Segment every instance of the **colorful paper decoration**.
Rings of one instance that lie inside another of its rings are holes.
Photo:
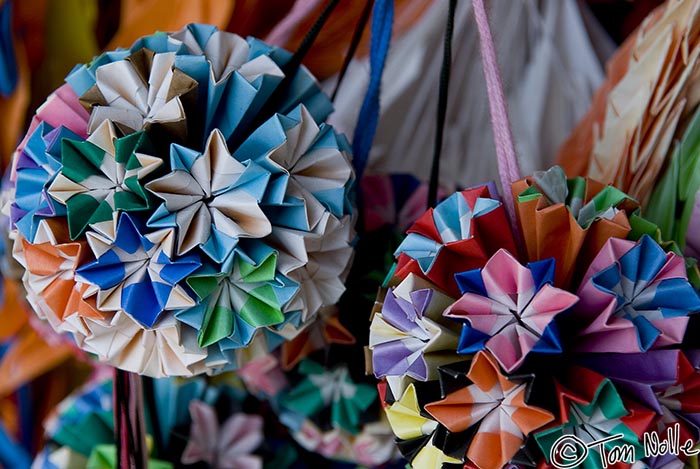
[[[695,272],[694,263],[686,261],[675,243],[662,240],[658,226],[640,217],[636,202],[615,188],[581,178],[568,179],[559,167],[516,181],[512,188],[525,250],[515,250],[506,220],[483,223],[477,209],[470,213],[467,195],[484,188],[459,192],[427,212],[416,222],[396,253],[396,263],[376,301],[370,330],[368,366],[380,380],[380,394],[400,452],[415,467],[447,467],[452,464],[470,468],[537,467],[628,467],[633,463],[668,468],[695,457],[690,448],[688,454],[644,454],[644,438],[662,440],[677,429],[690,442],[698,431],[694,392],[697,376],[694,316],[700,312],[700,299],[688,276]],[[488,215],[503,211],[495,198],[477,198],[474,207],[489,203]],[[482,248],[479,252],[455,249],[459,244]],[[626,460],[601,460],[606,454],[618,455]],[[462,322],[461,336],[453,327]],[[487,243],[501,239],[502,246]]]
[[[282,71],[292,54],[252,38],[247,40],[212,26],[192,24],[175,33],[159,33],[136,40],[132,47],[103,53],[88,64],[76,66],[37,113],[13,163],[10,202],[15,256],[26,269],[23,279],[32,305],[57,331],[73,333],[79,346],[114,366],[151,376],[190,375],[240,367],[299,335],[326,308],[339,301],[353,255],[355,209],[349,192],[354,180],[348,141],[323,122],[333,107],[304,66],[287,73]]]

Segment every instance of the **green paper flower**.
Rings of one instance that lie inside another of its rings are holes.
[[[119,212],[143,211],[149,208],[149,201],[147,193],[142,185],[142,180],[164,163],[159,157],[150,156],[151,144],[145,132],[138,132],[122,138],[117,138],[116,130],[110,121],[104,121],[86,141],[80,141],[65,139],[62,144],[62,159],[63,167],[49,188],[49,194],[57,201],[66,206],[68,223],[71,239],[75,240],[81,236],[89,226],[110,236],[114,234]]]

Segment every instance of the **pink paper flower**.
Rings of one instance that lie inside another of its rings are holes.
[[[260,446],[263,441],[263,418],[258,415],[251,415],[240,413],[232,415],[220,426],[214,409],[200,400],[192,400],[189,406],[192,422],[189,440],[180,460],[184,464],[192,464],[196,462],[203,461],[214,467],[221,469],[255,469],[262,468],[262,458],[251,453]]]
[[[457,274],[456,278],[463,296],[445,311],[444,315],[464,322],[458,352],[468,354],[476,352],[484,348],[490,350],[499,363],[508,373],[520,367],[527,355],[532,351],[544,353],[559,353],[561,349],[554,319],[558,314],[567,310],[579,300],[576,295],[552,286],[554,271],[554,259],[548,259],[523,266],[506,250],[501,249],[492,256],[483,268]]]
[[[700,300],[687,278],[685,264],[682,257],[673,253],[665,253],[661,247],[646,234],[638,243],[612,238],[605,244],[588,269],[578,293],[581,301],[573,313],[580,326],[576,347],[579,352],[603,352],[636,353],[681,343],[684,337],[690,314],[700,310]]]

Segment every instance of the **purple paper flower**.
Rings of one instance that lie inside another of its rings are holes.
[[[23,149],[18,153],[16,167],[16,190],[15,199],[11,205],[11,219],[18,230],[29,242],[34,242],[39,223],[42,219],[66,215],[65,207],[52,199],[48,193],[48,189],[61,168],[61,141],[65,138],[83,140],[78,136],[64,127],[53,128],[47,122],[41,122],[29,136]]]
[[[441,293],[430,283],[411,274],[400,284],[387,292],[381,312],[374,315],[370,329],[370,348],[372,352],[374,372],[377,377],[407,375],[415,379],[423,381],[436,378],[438,366],[463,359],[455,353],[458,337],[455,326],[441,317],[442,312],[453,300]]]

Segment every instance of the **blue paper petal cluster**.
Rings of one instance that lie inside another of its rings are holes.
[[[41,122],[29,135],[24,146],[17,156],[15,168],[17,172],[16,184],[17,188],[14,201],[11,205],[11,217],[15,226],[26,239],[33,243],[40,219],[56,217],[66,215],[65,206],[53,200],[48,194],[48,189],[61,167],[61,141],[66,138],[77,140],[83,140],[71,131],[61,127],[55,129],[45,122]]]

